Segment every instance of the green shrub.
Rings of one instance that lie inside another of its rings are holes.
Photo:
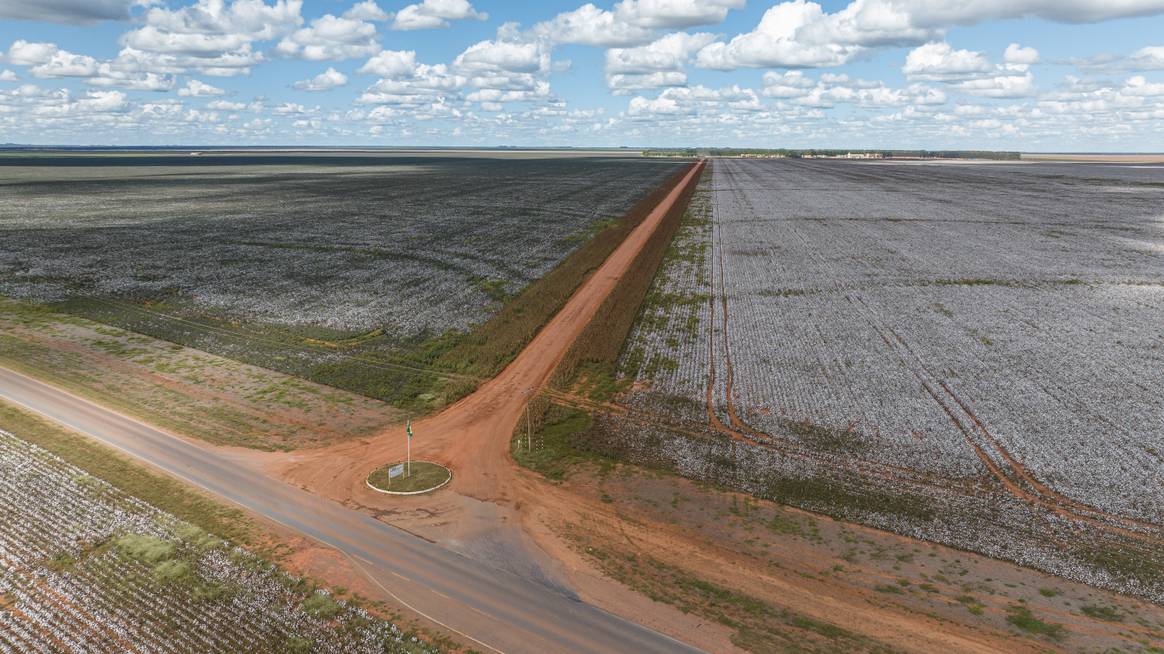
[[[116,539],[115,544],[118,551],[130,557],[144,562],[155,563],[170,559],[174,556],[176,548],[173,543],[152,536],[136,534],[129,534]]]
[[[341,607],[330,595],[322,593],[316,593],[304,601],[302,607],[304,611],[313,616],[325,620],[334,618],[340,613]]]
[[[1019,605],[1012,605],[1008,610],[1007,622],[1013,626],[1023,631],[1057,641],[1063,639],[1065,635],[1064,627],[1059,624],[1045,622],[1036,618],[1027,607]]]

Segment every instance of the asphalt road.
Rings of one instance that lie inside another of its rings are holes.
[[[365,514],[256,473],[220,453],[210,451],[55,388],[0,367],[0,397],[34,411],[260,515],[346,553],[389,595],[430,619],[477,642],[478,649],[506,652],[652,653],[700,651],[668,637],[584,603],[557,590],[484,565],[381,522]]]

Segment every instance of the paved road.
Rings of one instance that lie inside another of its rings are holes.
[[[564,595],[560,591],[481,564],[381,522],[372,517],[246,469],[223,454],[207,450],[55,388],[0,367],[0,397],[23,406],[267,518],[334,547],[354,558],[378,585],[420,613],[478,642],[479,648],[505,652],[643,652],[697,652],[695,648]]]

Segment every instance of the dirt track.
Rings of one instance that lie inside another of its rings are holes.
[[[413,453],[447,465],[456,472],[450,489],[461,495],[487,502],[507,502],[514,499],[515,470],[507,450],[510,438],[530,397],[542,386],[633,261],[683,190],[698,179],[704,164],[694,165],[684,178],[572,296],[564,307],[498,376],[484,383],[477,391],[437,415],[414,423]],[[280,476],[337,499],[360,499],[376,506],[384,500],[367,490],[363,482],[372,469],[385,462],[404,457],[405,449],[402,427],[394,428],[375,439],[304,452],[259,457]]]
[[[416,422],[412,456],[440,462],[454,469],[454,481],[437,495],[408,498],[389,498],[369,490],[363,480],[383,462],[404,458],[405,444],[402,424],[373,439],[316,450],[252,456],[269,474],[333,499],[382,515],[383,519],[471,556],[520,574],[575,588],[584,598],[710,651],[736,651],[723,627],[711,627],[658,603],[650,602],[594,574],[545,523],[599,515],[617,521],[609,509],[552,486],[516,466],[509,455],[509,441],[530,396],[545,384],[561,359],[629,267],[686,183],[694,183],[702,169],[699,165],[575,293],[565,306],[501,374],[481,386],[478,391],[436,416]],[[939,627],[927,618],[869,607],[869,597],[817,592],[798,580],[765,579],[760,585],[797,597],[796,607],[821,620],[835,620],[841,610],[862,632],[909,651],[951,648],[957,651],[998,651],[992,636]],[[670,550],[699,569],[718,572],[729,560],[702,550],[661,525],[618,524],[623,533],[634,532],[636,540],[660,542],[659,552]]]
[[[625,522],[606,505],[582,498],[516,467],[508,454],[510,437],[531,394],[546,382],[560,360],[628,268],[685,185],[696,181],[701,168],[695,168],[580,288],[512,364],[470,396],[440,414],[414,423],[413,456],[450,465],[456,476],[448,488],[430,496],[391,499],[366,488],[365,475],[384,462],[403,457],[405,446],[402,425],[373,438],[320,449],[278,454],[210,447],[157,432],[149,437],[180,444],[184,451],[167,470],[227,496],[254,485],[252,510],[269,517],[272,511],[294,521],[293,528],[331,542],[335,531],[360,531],[359,565],[396,592],[417,593],[442,589],[453,597],[422,606],[444,618],[465,620],[466,631],[484,636],[508,651],[653,651],[682,650],[677,643],[567,599],[574,591],[589,603],[633,617],[637,622],[710,651],[734,651],[729,630],[642,597],[595,573],[547,525],[584,516],[616,525],[622,534],[711,578],[747,572],[733,554],[702,547],[669,525]],[[769,595],[805,614],[829,622],[841,619],[862,633],[906,651],[1000,651],[999,635],[979,633],[880,605],[877,597],[848,587],[830,589],[791,573],[778,577],[745,575],[743,583],[758,596]],[[490,598],[476,580],[498,575],[529,595],[519,608],[502,616],[473,613],[473,603],[499,604],[517,588],[496,587],[502,594]],[[387,565],[405,554],[422,575],[411,582]],[[203,482],[210,468],[229,473],[230,482],[219,490]],[[413,548],[416,539],[398,542],[396,525],[438,544]],[[364,511],[347,511],[333,502],[319,501],[318,495]],[[478,562],[517,574],[488,573]],[[426,574],[445,579],[434,586],[424,582]],[[212,458],[211,467],[196,464],[204,456]],[[514,630],[500,642],[490,637]],[[151,461],[148,452],[134,454]],[[1015,651],[1028,649],[1012,642]],[[137,443],[134,435],[120,437]]]

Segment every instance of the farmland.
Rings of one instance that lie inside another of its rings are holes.
[[[401,412],[369,398],[103,324],[29,303],[0,298],[0,365],[23,372],[172,431],[214,443],[264,449],[291,449],[315,446],[373,434],[403,416]]]
[[[220,154],[197,157],[124,153],[120,154],[11,156],[0,159],[5,174],[0,189],[0,295],[35,302],[174,342],[383,399],[411,409],[431,409],[460,394],[515,353],[513,345],[492,333],[487,340],[507,350],[480,357],[462,350],[469,334],[587,243],[624,228],[622,219],[641,199],[682,168],[682,163],[607,157],[462,157],[435,155]],[[534,293],[524,319],[505,327],[525,337],[573,290],[563,285]]]
[[[250,651],[293,652],[427,652],[428,647],[400,629],[283,572],[253,554],[126,493],[13,434],[0,430],[0,514],[6,522],[0,534],[0,652]]]
[[[1164,536],[1164,405],[1158,390],[1164,380],[1164,183],[1159,168],[1103,165],[854,163],[717,159],[663,264],[621,357],[617,402],[602,409],[581,440],[587,447],[826,513],[1000,557],[1082,581],[1164,599],[1164,564],[1158,544]]]

